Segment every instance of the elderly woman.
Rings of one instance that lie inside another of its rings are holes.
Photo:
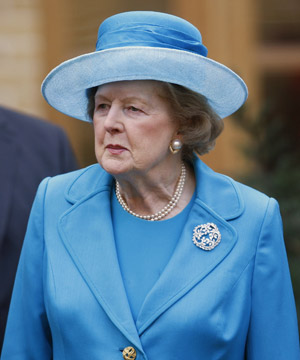
[[[281,219],[276,201],[227,177],[213,172],[196,156],[209,152],[223,128],[222,119],[237,110],[246,99],[247,90],[243,81],[229,69],[206,57],[207,51],[196,28],[184,20],[171,15],[152,12],[129,12],[110,17],[100,26],[96,51],[65,62],[52,71],[43,83],[43,95],[53,107],[73,117],[93,123],[97,164],[69,174],[45,179],[40,185],[32,211],[16,280],[1,360],[33,359],[104,360],[132,359],[279,360],[299,360],[298,332],[294,300],[282,234]]]

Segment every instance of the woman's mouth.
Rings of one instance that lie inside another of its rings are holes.
[[[124,151],[128,151],[126,150],[128,149],[122,146],[117,144],[110,144],[106,146],[106,148],[110,153],[114,155],[118,155],[124,152]]]

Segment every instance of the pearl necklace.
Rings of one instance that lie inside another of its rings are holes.
[[[140,215],[136,213],[131,210],[130,209],[123,198],[120,192],[120,186],[118,182],[117,180],[116,182],[116,189],[115,189],[118,202],[119,202],[123,209],[132,215],[139,218],[150,221],[157,221],[163,218],[172,211],[177,204],[182,194],[186,178],[186,169],[184,164],[182,162],[181,168],[181,172],[175,192],[171,199],[168,203],[163,209],[152,215]]]

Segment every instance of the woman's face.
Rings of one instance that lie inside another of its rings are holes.
[[[177,126],[170,116],[171,112],[168,103],[159,95],[162,91],[160,83],[153,81],[123,81],[103,85],[98,88],[95,97],[95,106],[93,119],[95,136],[95,147],[96,157],[101,166],[108,172],[113,175],[124,174],[132,172],[146,173],[155,167],[165,171],[169,164],[174,160],[174,155],[170,154],[169,147],[170,141],[176,136],[177,130]]]

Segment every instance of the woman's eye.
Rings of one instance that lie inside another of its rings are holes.
[[[95,111],[101,112],[108,111],[109,109],[109,105],[104,103],[98,103],[100,104],[96,104],[95,109]]]
[[[133,112],[141,112],[141,110],[133,106],[129,106],[128,109],[129,110]]]

